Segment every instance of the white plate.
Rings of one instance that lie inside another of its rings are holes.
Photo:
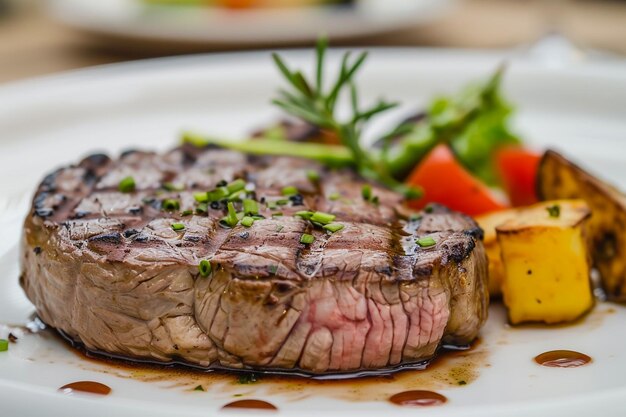
[[[356,0],[352,7],[316,6],[282,9],[253,9],[236,11],[214,7],[174,7],[146,5],[139,0],[111,0],[103,1],[81,0],[48,0],[49,8],[53,16],[71,26],[91,32],[119,37],[182,43],[245,44],[288,43],[314,41],[320,33],[325,33],[333,39],[348,38],[381,33],[415,26],[429,21],[438,16],[449,7],[453,0]]]
[[[469,358],[456,359],[410,377],[418,387],[435,388],[451,401],[442,407],[415,410],[396,407],[380,400],[395,383],[380,379],[380,386],[323,386],[297,393],[278,384],[228,385],[214,384],[204,393],[190,391],[187,377],[140,372],[130,379],[127,371],[81,359],[59,341],[41,336],[25,336],[0,355],[0,399],[4,413],[17,415],[84,416],[189,415],[213,415],[237,393],[267,399],[279,407],[280,415],[300,417],[324,412],[329,415],[350,415],[357,412],[364,416],[396,415],[513,416],[556,416],[623,415],[626,390],[625,307],[600,302],[592,314],[578,324],[570,327],[512,329],[506,326],[501,306],[494,305],[478,346]],[[268,102],[280,81],[266,53],[201,56],[116,65],[0,87],[0,322],[24,323],[33,309],[18,286],[17,241],[29,194],[47,171],[99,149],[115,153],[127,147],[168,148],[175,143],[178,131],[188,128],[237,137],[277,115]],[[535,63],[513,59],[504,83],[508,94],[519,106],[517,129],[537,147],[556,146],[626,189],[626,67],[623,63],[598,65],[582,64],[561,68],[547,68]],[[489,74],[502,59],[501,54],[401,49],[397,50],[373,50],[359,81],[365,97],[371,100],[381,95],[407,103],[394,117],[420,107],[433,93],[453,91],[468,80]],[[551,349],[574,349],[591,355],[594,363],[578,369],[550,369],[533,364],[533,356]],[[97,380],[114,388],[108,397],[64,396],[56,388],[77,380]],[[443,382],[450,372],[479,372],[476,380],[460,388]],[[288,62],[311,66],[310,52],[289,52]],[[345,401],[351,389],[362,390],[361,401]]]

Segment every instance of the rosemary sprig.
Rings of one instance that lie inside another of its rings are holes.
[[[389,172],[386,165],[373,154],[362,148],[360,140],[365,124],[377,115],[395,107],[398,103],[379,100],[376,104],[364,109],[360,108],[357,88],[354,80],[355,76],[367,57],[367,52],[360,53],[355,59],[351,59],[351,52],[346,52],[343,56],[337,77],[328,90],[324,88],[323,70],[325,57],[328,46],[327,38],[321,36],[316,45],[316,70],[315,83],[310,82],[300,70],[291,70],[278,54],[272,53],[274,62],[290,86],[290,90],[279,90],[279,97],[271,101],[288,113],[334,133],[351,153],[358,172],[367,179],[374,180],[404,194],[408,198],[419,197],[420,191],[395,180]],[[351,113],[346,120],[339,120],[336,110],[339,97],[348,90],[350,95]]]

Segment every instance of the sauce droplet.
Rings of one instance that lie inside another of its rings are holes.
[[[232,402],[227,404],[222,407],[223,409],[228,408],[239,408],[254,409],[277,410],[277,407],[270,403],[262,400],[248,399],[250,400],[240,400]]]
[[[579,367],[588,364],[592,359],[587,355],[579,352],[567,350],[555,350],[542,353],[534,358],[535,362],[543,366],[552,367],[559,367],[564,368]]]
[[[111,388],[104,384],[98,382],[90,381],[78,381],[63,386],[58,390],[64,393],[69,394],[78,391],[92,394],[103,395],[107,395],[111,392]]]
[[[389,401],[397,405],[413,407],[428,406],[436,406],[444,404],[448,399],[444,396],[433,391],[419,390],[414,390],[410,391],[405,391],[394,395],[389,398]]]

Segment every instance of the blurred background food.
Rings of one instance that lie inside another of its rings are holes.
[[[327,33],[335,46],[410,46],[464,48],[511,48],[526,49],[551,57],[557,55],[575,59],[618,57],[626,55],[626,1],[612,0],[287,0],[0,0],[0,83],[93,65],[176,54],[281,47],[310,46],[319,32]]]

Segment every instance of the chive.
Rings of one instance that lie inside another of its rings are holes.
[[[299,192],[297,188],[293,186],[286,186],[288,187],[284,187],[281,192],[283,196],[289,196],[298,194]]]
[[[420,238],[416,240],[416,243],[421,247],[430,247],[435,245],[437,243],[436,242],[432,237],[428,236],[426,237]]]
[[[212,268],[210,262],[207,260],[201,260],[198,267],[200,275],[203,277],[208,277],[211,272]]]
[[[274,212],[273,214],[272,212],[272,217],[278,217],[283,216],[283,212]]]
[[[318,212],[313,213],[309,220],[312,222],[319,223],[323,225],[331,223],[336,217],[335,215],[318,211]]]
[[[193,211],[191,210],[183,210],[185,211],[181,212],[181,216],[188,216],[193,214]]]
[[[185,225],[181,223],[173,223],[171,226],[174,231],[179,231],[185,229]]]
[[[334,233],[344,228],[344,225],[339,223],[331,223],[323,226],[324,229],[329,231],[332,233]]]
[[[299,211],[295,213],[294,216],[300,217],[306,220],[308,220],[312,217],[313,213],[314,212],[308,211]]]
[[[194,199],[199,203],[209,202],[208,201],[208,196],[206,192],[197,192],[193,194]]]
[[[241,223],[243,226],[247,227],[251,227],[253,224],[255,220],[251,217],[246,216],[242,218]]]
[[[424,212],[427,213],[432,213],[434,211],[434,207],[433,206],[429,204],[430,205],[428,205],[424,208]]]
[[[278,269],[278,265],[269,265],[268,268],[268,272],[273,275],[275,275]]]
[[[558,205],[554,205],[552,206],[546,207],[546,211],[547,210],[550,217],[559,218],[560,216],[560,206]]]
[[[413,214],[409,217],[409,221],[412,222],[416,222],[422,219],[422,215],[417,214]]]
[[[286,205],[290,202],[289,201],[288,199],[280,199],[275,202],[275,203],[280,206],[285,205]]]
[[[313,243],[315,239],[316,238],[312,235],[308,234],[302,234],[300,238],[300,243],[307,244],[307,245]]]
[[[308,179],[313,183],[318,183],[320,179],[320,175],[317,171],[313,170],[308,170],[306,174]]]
[[[9,341],[6,339],[0,339],[0,352],[3,352],[8,350],[9,348]]]
[[[214,190],[208,192],[207,195],[207,201],[210,202],[219,201],[229,196],[230,193],[227,187],[219,187]]]
[[[227,205],[228,214],[227,217],[228,225],[231,227],[235,227],[238,222],[239,218],[237,217],[237,213],[232,202],[229,202]]]
[[[163,188],[167,190],[168,191],[182,191],[185,189],[185,185],[180,183],[176,184],[171,182],[167,182],[163,184]]]
[[[129,193],[134,191],[136,187],[135,181],[133,177],[131,176],[127,176],[121,180],[118,186],[119,191],[125,193]]]
[[[369,201],[372,197],[372,189],[370,185],[368,184],[364,184],[366,185],[363,185],[361,190],[361,194],[364,200]]]
[[[237,191],[243,190],[244,189],[246,184],[244,180],[242,179],[237,179],[226,186],[227,189],[229,194],[231,194]]]
[[[198,214],[202,214],[207,212],[208,211],[208,207],[207,203],[200,203],[196,208],[196,213]]]
[[[166,199],[162,201],[162,208],[167,211],[175,211],[180,209],[180,204],[178,200],[174,199]]]
[[[233,193],[227,198],[228,201],[235,202],[240,201],[245,198],[246,193],[240,190]]]
[[[194,391],[205,391],[203,387],[201,386],[203,385],[197,385],[194,389]]]
[[[249,216],[251,217],[255,220],[261,220],[265,219],[265,217],[261,215],[251,215],[253,216]]]
[[[329,199],[332,201],[336,201],[337,200],[341,197],[340,193],[336,192],[334,192],[329,195]]]
[[[256,201],[251,199],[244,199],[243,202],[243,210],[246,215],[250,214],[254,215],[259,213],[259,209],[258,205]]]
[[[277,206],[276,202],[272,201],[268,201],[267,203],[267,207],[272,210],[278,209],[277,208]]]

